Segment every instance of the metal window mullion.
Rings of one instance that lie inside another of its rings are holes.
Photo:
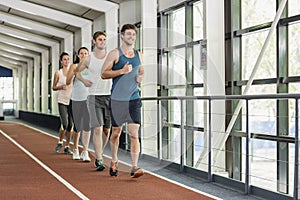
[[[245,112],[246,118],[246,154],[245,171],[245,194],[247,194],[247,196],[250,192],[250,141],[251,135],[249,131],[249,101],[247,98],[246,103],[246,114]]]
[[[212,140],[212,132],[211,127],[212,129],[211,123],[212,119],[211,106],[211,99],[209,99],[208,104],[208,181],[211,182],[212,180],[212,151],[211,153],[212,149],[212,144],[211,146]]]
[[[181,151],[180,160],[180,172],[183,172],[184,171],[185,159],[186,145],[184,144],[186,144],[185,140],[186,136],[185,138],[184,122],[184,100],[182,99],[180,100],[181,110],[181,144],[180,153]]]
[[[295,100],[295,156],[294,173],[294,193],[293,198],[294,200],[298,200],[299,184],[299,179],[298,174],[299,176],[299,129],[298,131],[299,127],[298,121],[299,115],[299,103],[297,97]]]

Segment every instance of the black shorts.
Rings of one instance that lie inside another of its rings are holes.
[[[134,99],[136,100],[125,101],[121,101],[111,100],[110,102],[111,114],[112,122],[112,126],[117,127],[121,126],[126,122],[130,123],[141,124],[141,110],[142,104],[141,99]]]

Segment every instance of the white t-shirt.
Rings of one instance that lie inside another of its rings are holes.
[[[92,83],[91,87],[89,87],[89,95],[110,95],[111,93],[112,80],[110,79],[102,79],[101,76],[102,67],[104,62],[106,58],[106,55],[103,59],[99,59],[95,57],[93,53],[91,53],[90,56],[90,63],[88,67],[88,81],[89,79]]]

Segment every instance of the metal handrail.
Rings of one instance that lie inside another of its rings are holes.
[[[177,96],[155,97],[145,97],[141,98],[142,101],[157,100],[158,102],[158,124],[160,128],[162,127],[161,120],[161,100],[180,100],[181,108],[181,139],[183,139],[185,134],[184,132],[183,119],[183,100],[208,100],[208,163],[208,181],[212,181],[212,157],[211,153],[212,149],[211,142],[211,111],[212,101],[225,100],[246,100],[246,155],[245,178],[245,193],[248,194],[250,193],[250,175],[249,171],[250,167],[249,157],[250,153],[250,143],[251,133],[249,133],[249,110],[248,106],[249,100],[268,99],[284,100],[291,99],[295,99],[295,136],[294,140],[295,144],[295,150],[294,181],[294,190],[293,199],[298,200],[299,184],[299,180],[298,176],[299,170],[299,137],[298,130],[299,126],[298,122],[299,116],[299,106],[298,101],[300,98],[300,94],[264,94],[260,95],[231,95],[209,96]],[[185,156],[184,147],[184,141],[181,141],[181,150],[180,167],[180,171],[184,171],[184,154]],[[159,147],[163,146],[161,145],[162,133],[160,131],[159,138]],[[162,159],[161,149],[160,149],[159,155],[159,159]]]

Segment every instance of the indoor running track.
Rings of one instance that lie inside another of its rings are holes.
[[[73,161],[71,155],[58,154],[53,151],[57,141],[56,138],[40,131],[21,124],[8,122],[0,122],[0,199],[3,200],[31,199],[56,200],[62,199],[66,200],[81,199],[102,199],[135,200],[157,199],[168,200],[190,200],[204,200],[215,199],[211,196],[185,188],[173,183],[148,173],[138,179],[132,179],[129,175],[130,167],[119,163],[120,172],[118,177],[109,177],[107,164],[109,160],[105,158],[106,169],[101,172],[97,172],[93,166],[93,162],[86,163],[81,161]]]

